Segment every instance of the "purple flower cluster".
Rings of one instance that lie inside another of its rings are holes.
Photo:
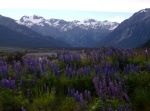
[[[81,58],[80,53],[77,52],[73,53],[68,52],[64,52],[60,55],[60,59],[61,61],[69,63],[75,61],[75,60],[79,62],[81,61]]]
[[[11,79],[11,78],[8,79],[4,78],[1,80],[1,84],[3,88],[9,88],[13,90],[16,88],[16,81]]]
[[[126,75],[131,74],[133,74],[135,72],[139,73],[137,72],[141,71],[141,66],[140,65],[136,66],[134,64],[130,63],[131,64],[127,64],[126,67],[125,65],[123,70]]]
[[[131,111],[131,109],[130,109],[125,105],[123,106],[119,105],[117,110],[114,111]],[[102,107],[102,111],[107,111],[105,110],[109,111],[113,111],[113,109],[111,105],[106,109],[103,105]]]
[[[76,101],[81,103],[82,105],[82,109],[85,110],[88,108],[84,101],[84,98],[88,100],[89,100],[93,99],[91,97],[91,92],[86,90],[85,89],[84,95],[84,97],[82,93],[79,93],[79,91],[75,91],[75,89],[70,89],[68,86],[68,96],[70,96],[74,97],[74,98]]]
[[[22,105],[21,110],[22,111],[26,111],[26,110]]]
[[[22,74],[22,66],[19,60],[18,62],[14,61],[14,62],[14,74],[15,78],[20,80],[20,78]]]
[[[150,74],[150,63],[147,63],[146,65],[146,69]]]
[[[1,73],[3,77],[4,75],[4,77],[8,75],[8,67],[7,63],[4,59],[0,59],[0,75]]]
[[[82,67],[78,69],[78,74],[81,75],[86,75],[90,76],[90,67],[89,66],[87,67]]]
[[[48,61],[48,65],[50,69],[51,73],[52,75],[52,73],[56,75],[56,77],[59,77],[60,75],[60,66],[57,66],[55,63]]]
[[[82,67],[78,69],[77,68],[75,63],[73,69],[71,66],[70,68],[68,64],[66,67],[65,72],[65,76],[68,77],[77,77],[75,76],[80,77],[86,75],[90,76],[90,67],[89,66],[85,67]]]
[[[128,96],[126,92],[124,91],[123,90],[123,86],[121,82],[117,83],[116,79],[115,81],[113,81],[109,79],[108,80],[107,82],[104,76],[101,81],[100,79],[95,77],[96,78],[93,78],[94,87],[95,87],[97,95],[101,97],[104,103],[105,101],[106,103],[106,97],[113,98],[114,98],[114,97],[118,99],[122,99],[124,97],[127,102],[128,102],[130,101]]]

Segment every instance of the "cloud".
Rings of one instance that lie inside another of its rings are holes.
[[[150,0],[41,0],[43,1],[39,0],[0,0],[0,7],[1,9],[10,8],[22,8],[27,9],[25,8],[32,9],[42,9],[65,10],[75,10],[90,11],[94,11],[111,12],[135,12],[139,10],[144,8],[148,8],[150,3]]]

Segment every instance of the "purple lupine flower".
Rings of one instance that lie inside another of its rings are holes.
[[[119,93],[120,93],[118,89],[118,86],[115,86],[115,90],[114,88],[115,92],[115,97],[118,98],[119,98]]]
[[[22,111],[26,111],[26,110],[22,105],[21,110]]]
[[[65,72],[65,76],[68,77],[69,73],[68,63],[66,66]]]
[[[73,71],[73,77],[76,77],[76,73],[77,75],[76,71]]]
[[[148,61],[148,52],[146,48],[145,52],[145,56],[147,61]]]
[[[81,111],[80,105],[77,106],[77,111]]]
[[[102,101],[105,102],[106,102],[106,97],[104,93],[102,95]]]
[[[27,89],[27,96],[29,100],[30,98],[30,89]]]
[[[90,75],[90,66],[88,66],[87,69],[87,74]]]
[[[73,73],[72,75],[72,68],[70,66],[69,71],[69,77],[72,77]]]
[[[74,65],[74,71],[78,70],[77,69],[77,67],[75,63]]]
[[[15,88],[15,84],[16,86],[15,81],[16,80],[11,80],[11,79],[10,77],[8,81],[6,78],[1,80],[1,84],[3,88],[9,88],[14,90]]]
[[[150,73],[150,64],[148,64],[150,63],[146,64],[146,68],[149,73]]]
[[[124,111],[129,111],[129,110],[126,104],[124,106]]]
[[[88,91],[88,95],[87,95],[89,100],[93,99],[91,97],[91,93],[92,92]]]
[[[41,64],[40,64],[39,68],[40,66],[40,79],[42,79],[43,71]]]
[[[22,72],[21,64],[18,60],[18,62],[14,61],[14,75],[16,79],[19,79],[20,79]],[[17,77],[18,78],[16,78],[16,77]]]
[[[110,106],[108,109],[108,111],[113,111],[112,107]]]
[[[80,95],[80,101],[82,105],[82,109],[85,110],[88,108],[86,104],[84,102],[82,92]]]
[[[58,65],[55,69],[55,73],[56,77],[59,77],[60,75],[60,70],[59,72],[60,68]]]
[[[119,66],[119,62],[116,62],[116,70],[118,71],[120,67]]]
[[[107,86],[106,85],[106,80],[104,76],[102,79],[102,85],[104,89],[105,91]]]
[[[112,81],[109,81],[109,86],[113,96],[114,94],[115,96],[115,89],[114,85]]]
[[[7,88],[9,88],[10,87],[9,80],[5,79],[7,80],[5,82],[7,83],[5,83]]]
[[[106,68],[104,73],[105,79],[108,78],[108,68]]]
[[[102,96],[103,94],[103,92],[101,88],[99,91],[99,95]]]
[[[80,96],[77,90],[75,94],[74,92],[74,97],[77,102],[80,102]]]
[[[118,109],[118,111],[122,111],[122,108],[119,104]]]
[[[129,102],[130,102],[130,100],[126,92],[124,92],[124,96],[126,101]]]
[[[98,80],[95,76],[95,78],[93,78],[94,87],[95,87],[97,95],[99,95],[99,89],[98,84]]]
[[[120,80],[119,85],[119,86],[123,91],[124,89],[122,82]]]
[[[94,63],[94,60],[92,60],[92,65],[93,69],[95,65]]]
[[[8,74],[8,68],[7,64],[5,65],[4,63],[1,67],[0,65],[0,74],[1,72],[3,76],[9,75]]]
[[[107,93],[110,98],[111,96],[111,94],[110,87],[107,88]]]
[[[16,80],[11,80],[10,84],[10,88],[14,90],[16,85],[14,84],[16,84],[15,81]]]
[[[102,111],[105,111],[105,107],[103,105],[102,107]]]
[[[44,64],[42,66],[43,72],[46,72],[46,68]]]
[[[6,79],[2,79],[1,82],[1,84],[3,88],[6,87]]]
[[[25,68],[24,73],[25,78],[27,75],[27,70]]]

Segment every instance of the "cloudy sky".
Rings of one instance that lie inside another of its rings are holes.
[[[150,4],[150,0],[0,0],[0,13],[1,15],[10,17],[16,19],[20,19],[21,16],[26,15],[30,16],[35,14],[38,15],[43,16],[43,17],[48,19],[53,18],[64,19],[69,21],[74,20],[82,20],[90,18],[93,18],[99,20],[107,20],[120,22],[127,18],[129,18],[133,13],[145,8],[149,8]]]

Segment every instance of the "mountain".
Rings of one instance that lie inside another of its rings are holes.
[[[29,36],[33,37],[37,36],[35,37],[40,36],[41,36],[41,35],[27,27],[23,25],[18,25],[20,24],[16,23],[16,20],[12,19],[11,18],[0,15],[0,24],[5,26],[13,30],[21,33]]]
[[[6,41],[1,44],[2,45],[9,46],[9,45],[13,46],[17,46],[19,47],[19,44],[21,45],[20,46],[27,47],[70,47],[70,45],[62,41],[58,40],[57,40],[54,38],[50,36],[44,36],[38,33],[23,25],[21,25],[17,23],[16,24],[16,20],[0,15],[0,28],[1,26],[0,33],[0,38],[1,42],[4,41]],[[21,42],[19,43],[16,42]]]
[[[15,31],[10,29],[11,28],[5,27],[7,26],[0,25],[0,46],[11,47],[32,47],[37,48],[42,47],[46,48],[45,47],[47,48],[50,47],[54,48],[57,47],[55,48],[60,47],[65,47],[60,45],[55,41],[55,39],[52,40],[51,38],[51,40],[47,39],[47,40],[42,38],[36,37],[31,37]]]
[[[18,32],[12,30],[7,27],[6,27],[2,25],[0,25],[0,46],[8,46],[23,47],[32,47],[30,46],[34,47],[33,46],[35,47],[39,45],[40,47],[41,45],[41,44],[35,41],[36,40],[38,39],[33,40],[33,41],[31,40],[35,38],[34,37],[32,38],[28,36]]]
[[[113,30],[117,27],[119,23],[106,21],[99,21],[92,19],[87,19],[83,21],[76,21],[78,20],[71,21],[67,21],[59,19],[46,19],[42,17],[37,15],[32,15],[34,16],[23,16],[19,21],[15,21],[19,24],[22,24],[39,33],[46,36],[52,36],[56,38],[57,39],[62,40],[70,44],[75,47],[94,47],[96,42],[101,40]]]
[[[119,24],[119,26],[115,29],[102,40],[104,41],[99,42],[99,46],[116,46],[124,48],[132,48],[140,46],[149,40],[150,40],[150,8],[145,8],[147,9],[143,9],[135,13],[128,19]]]

